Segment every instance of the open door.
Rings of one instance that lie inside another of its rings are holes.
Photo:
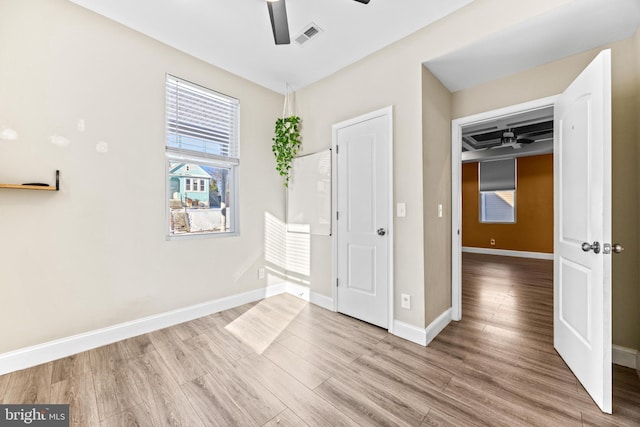
[[[610,49],[601,52],[558,99],[555,104],[554,149],[555,236],[554,265],[554,346],[578,379],[603,412],[612,413],[611,292],[611,57]]]

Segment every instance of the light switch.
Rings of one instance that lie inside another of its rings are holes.
[[[397,217],[406,217],[406,203],[400,202],[401,203],[397,203]]]

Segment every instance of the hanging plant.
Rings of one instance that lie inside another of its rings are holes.
[[[276,160],[276,169],[281,176],[284,177],[284,186],[288,187],[290,176],[290,172],[292,161],[297,154],[301,144],[299,126],[301,119],[297,116],[293,115],[288,117],[278,118],[275,124],[275,134],[273,141],[272,150]]]
[[[290,91],[288,83],[286,87],[282,117],[277,119],[275,125],[275,135],[273,139],[272,151],[276,160],[276,169],[280,175],[284,178],[284,186],[287,187],[290,179],[290,172],[292,165],[292,159],[296,156],[301,145],[300,133],[299,126],[301,118],[294,113],[294,108],[293,96]]]

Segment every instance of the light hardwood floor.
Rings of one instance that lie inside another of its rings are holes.
[[[387,334],[384,330],[311,305],[289,295],[282,295],[18,372],[0,376],[0,402],[5,403],[71,403],[72,425],[91,426],[156,426],[175,425],[198,426],[317,426],[390,425],[425,426],[447,425],[640,426],[640,381],[633,370],[614,366],[614,416],[602,415],[555,351],[552,344],[552,264],[548,261],[515,259],[465,254],[463,266],[463,321],[451,324],[426,348]]]

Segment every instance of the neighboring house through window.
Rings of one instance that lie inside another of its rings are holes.
[[[237,177],[239,164],[239,143],[238,139],[239,117],[239,104],[238,100],[167,74],[166,81],[166,143],[168,194],[168,239],[199,235],[226,235],[238,233]]]

